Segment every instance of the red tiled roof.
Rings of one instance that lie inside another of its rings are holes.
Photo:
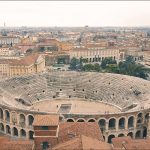
[[[149,150],[150,148],[150,139],[149,138],[147,139],[142,139],[132,140],[128,143],[124,143],[123,145],[126,150],[132,150],[130,149],[135,150]]]
[[[0,137],[0,150],[32,150],[33,146],[33,142],[28,140],[23,140],[19,139],[15,140],[12,140],[8,137],[2,136],[4,137]]]
[[[27,66],[31,65],[35,63],[39,56],[39,54],[31,54],[33,55],[25,56],[23,59],[19,60],[15,60],[11,62],[11,65],[22,65]]]
[[[59,130],[58,137],[59,143],[62,142],[64,142],[70,139],[69,135],[68,137],[69,132],[70,134],[74,134],[76,136],[82,135],[97,139],[102,141],[104,140],[98,125],[96,122],[72,122],[74,123],[70,122],[61,122],[59,125]]]
[[[129,136],[125,136],[127,137],[117,137],[112,139],[113,146],[116,148],[122,148],[124,143],[127,143],[131,141],[131,137]]]
[[[59,115],[36,115],[33,123],[33,126],[52,126],[55,125],[53,126],[58,125],[59,121]]]
[[[111,150],[111,145],[107,143],[100,141],[97,139],[96,139],[89,137],[81,135],[81,136],[73,138],[70,140],[66,142],[59,144],[51,149],[54,150],[76,150],[74,149],[79,150],[91,150],[89,149],[94,150]]]
[[[10,64],[12,66],[22,65],[25,66],[29,66],[35,63],[40,55],[38,54],[31,54],[33,55],[26,56],[20,60],[14,59],[0,59],[0,64]]]

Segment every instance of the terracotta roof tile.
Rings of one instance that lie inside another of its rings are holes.
[[[97,139],[96,139],[89,137],[81,135],[82,136],[76,137],[66,142],[59,144],[52,149],[53,150],[91,150],[89,149],[96,150],[110,150],[112,149],[110,144],[100,141]]]
[[[32,150],[33,146],[33,142],[28,140],[16,139],[18,140],[13,140],[8,137],[4,136],[0,137],[0,150]]]
[[[127,137],[117,137],[112,139],[113,146],[116,148],[121,148],[124,146],[121,144],[126,143],[127,143],[131,141],[131,137],[129,136],[125,136]]]
[[[45,126],[54,125],[54,126],[59,124],[59,115],[36,115],[33,123],[33,126]]]
[[[101,132],[97,123],[95,122],[73,122],[75,123],[67,122],[63,122],[59,124],[59,132],[58,137],[59,143],[62,142],[66,142],[64,141],[70,140],[69,134],[71,134],[75,136],[83,135],[86,136],[97,139],[102,141],[104,140]]]

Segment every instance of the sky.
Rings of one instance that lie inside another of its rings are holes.
[[[7,26],[36,26],[34,27],[43,26],[86,26],[84,25],[93,26],[150,26],[150,1],[0,1],[0,26],[4,26],[4,21]]]

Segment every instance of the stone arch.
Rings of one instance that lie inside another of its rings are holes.
[[[149,118],[149,113],[146,113],[145,116],[145,122],[147,122],[148,124]]]
[[[0,119],[3,119],[3,111],[1,107],[0,110]]]
[[[98,122],[100,128],[102,132],[106,129],[106,120],[104,119],[100,119]]]
[[[109,118],[109,129],[116,129],[116,119],[115,118],[111,118],[110,120]]]
[[[28,115],[28,124],[30,127],[33,123],[34,119],[33,115]]]
[[[14,111],[11,112],[11,118],[12,116],[11,120],[13,125],[15,125],[16,124],[18,119],[17,118],[17,113]]]
[[[18,136],[18,129],[15,127],[14,126],[12,130],[13,136]]]
[[[26,123],[25,115],[24,114],[20,114],[19,117],[19,123],[21,127],[25,127],[25,121]]]
[[[9,125],[6,125],[6,134],[11,134],[11,129]]]
[[[141,124],[143,120],[143,115],[140,111],[140,113],[138,113],[137,118],[137,126],[138,128]]]
[[[133,132],[130,132],[126,135],[129,136],[132,138],[133,138]]]
[[[33,131],[29,131],[29,139],[31,140],[35,139],[33,138],[34,132]]]
[[[143,115],[142,112],[138,113],[137,116],[138,118],[142,118]]]
[[[103,138],[105,142],[105,136],[103,134]]]
[[[125,127],[125,118],[123,117],[122,116],[119,120],[119,126],[118,124],[119,129],[124,129]]]
[[[0,123],[0,131],[4,132],[4,124],[2,123]]]
[[[139,129],[135,134],[135,138],[137,139],[141,138],[141,131]]]
[[[23,138],[27,137],[26,136],[26,131],[23,129],[21,129],[20,132],[20,136]]]
[[[76,122],[86,122],[86,120],[82,118],[79,118],[79,120],[78,118]]]
[[[76,121],[72,118],[68,118],[67,121],[68,122],[74,122]]]
[[[93,118],[91,118],[86,121],[88,122],[95,122],[97,121]]]
[[[122,137],[126,136],[122,133],[118,135],[118,137]]]
[[[134,116],[130,116],[128,119],[128,128],[134,127]]]
[[[115,138],[115,135],[112,134],[108,136],[108,143],[112,143],[112,138]]]
[[[5,118],[6,122],[10,122],[10,114],[9,110],[4,110],[5,116]]]
[[[146,138],[147,136],[147,128],[145,126],[143,129],[143,138]]]

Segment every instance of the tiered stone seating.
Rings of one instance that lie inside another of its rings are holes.
[[[77,97],[78,98],[83,98],[86,100],[95,100],[115,105],[123,109],[124,108],[141,101],[144,100],[144,94],[150,94],[150,82],[139,78],[123,75],[106,73],[86,72],[79,72],[65,71],[63,72],[49,72],[41,74],[32,75],[10,78],[0,81],[0,88],[2,92],[1,94],[8,99],[11,94],[11,101],[16,98],[20,98],[32,105],[34,103],[46,99],[50,100],[58,97],[61,98],[60,95],[64,95],[69,98]],[[63,94],[58,94],[61,92]]]

